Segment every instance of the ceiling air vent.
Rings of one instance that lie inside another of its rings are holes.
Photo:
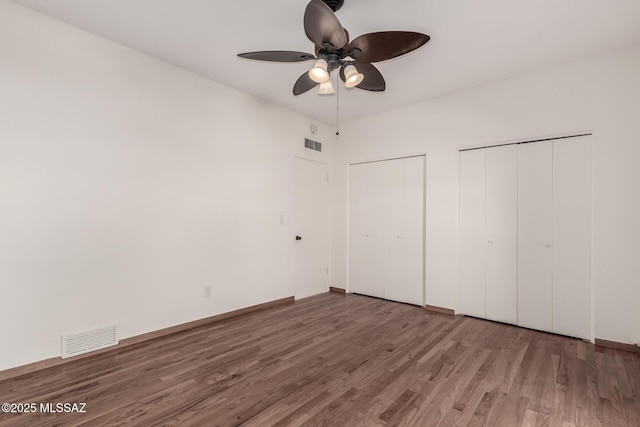
[[[311,140],[307,138],[305,138],[305,142],[304,144],[305,148],[313,150],[320,152],[322,151],[322,144],[319,142]]]

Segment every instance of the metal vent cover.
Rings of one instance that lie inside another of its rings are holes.
[[[306,138],[305,139],[304,144],[305,148],[313,150],[320,152],[322,151],[322,143]]]
[[[61,334],[61,341],[62,345],[61,356],[63,359],[97,350],[118,344],[117,331],[117,324],[104,327],[98,329],[90,330],[72,334]]]

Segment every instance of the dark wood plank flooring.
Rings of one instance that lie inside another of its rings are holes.
[[[326,294],[283,306],[234,318],[0,382],[0,402],[32,403],[86,403],[86,413],[0,413],[0,426],[174,426],[511,426],[640,426],[640,354],[602,348],[577,340],[471,318],[431,313],[417,307],[353,295]]]

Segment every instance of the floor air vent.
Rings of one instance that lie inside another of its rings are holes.
[[[62,346],[61,356],[63,359],[97,350],[118,344],[117,331],[117,325],[112,325],[103,328],[72,334],[64,334],[61,336]]]
[[[310,140],[312,139],[305,138],[305,148],[306,148],[321,152],[322,150],[322,143],[316,141]]]

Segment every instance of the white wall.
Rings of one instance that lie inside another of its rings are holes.
[[[293,295],[293,159],[296,154],[328,162],[331,156],[332,129],[321,123],[315,139],[324,142],[324,154],[303,149],[303,137],[308,137],[311,120],[10,3],[0,1],[0,278],[1,370],[60,355],[60,334],[118,322],[122,338]],[[205,284],[213,287],[213,298],[202,298]],[[284,227],[279,222],[281,213],[287,218]]]
[[[595,337],[629,343],[640,340],[640,152],[640,47],[572,63],[345,124],[342,128],[340,140],[334,145],[333,285],[344,287],[347,283],[346,259],[347,237],[346,229],[347,169],[350,162],[393,157],[423,152],[427,154],[426,265],[426,304],[456,309],[457,267],[457,162],[459,148],[525,140],[594,131],[594,174],[593,281],[595,292]]]

